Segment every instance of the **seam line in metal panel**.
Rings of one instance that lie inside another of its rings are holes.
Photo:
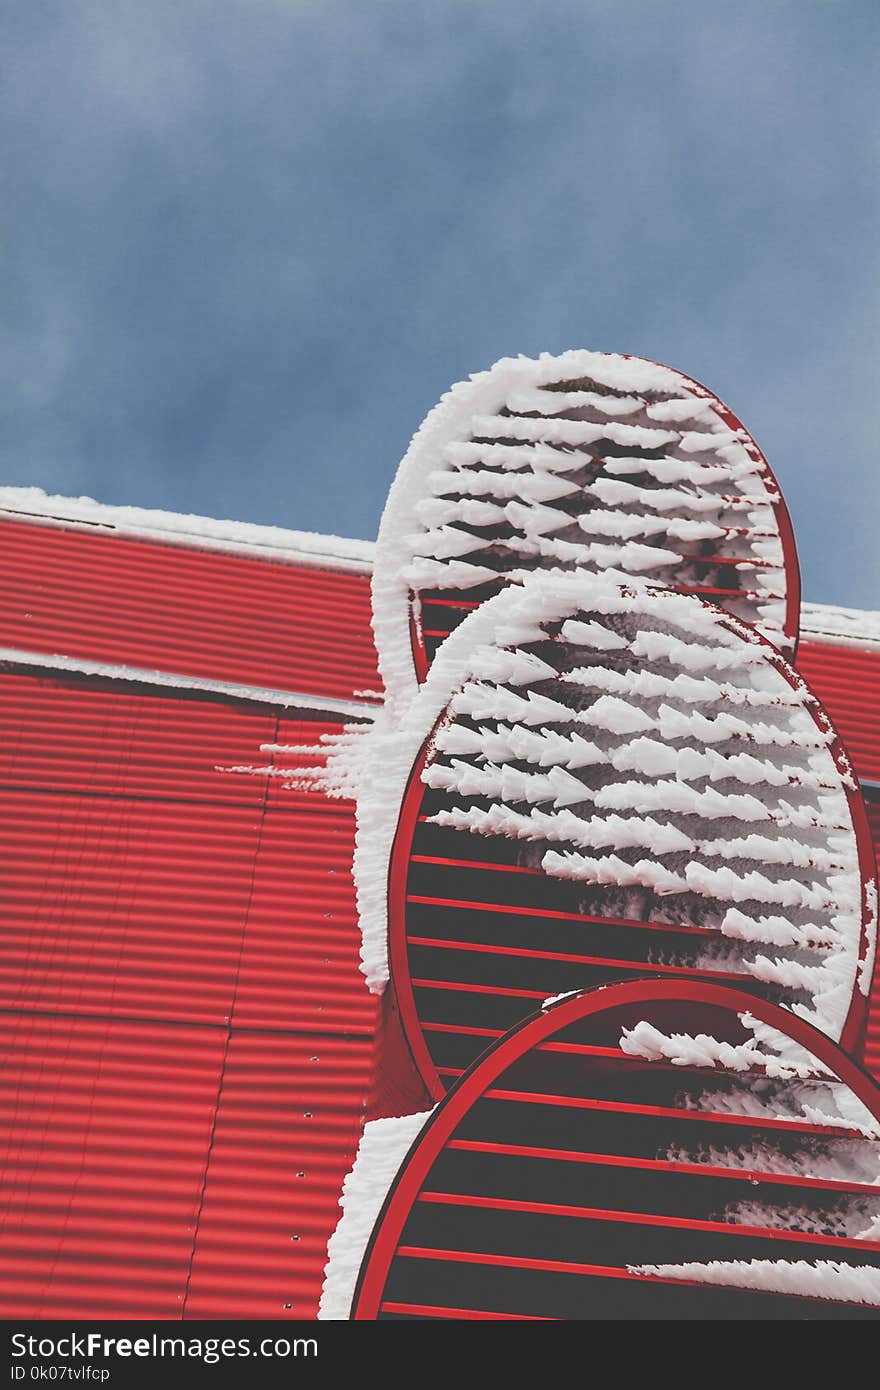
[[[254,898],[257,868],[264,830],[269,791],[268,779],[264,787],[260,810],[260,820],[252,859],[249,889],[242,927],[238,957],[232,988],[226,1025],[226,1033],[208,1144],[197,1207],[193,1225],[193,1233],[181,1309],[181,1320],[185,1319],[187,1303],[189,1298],[197,1245],[216,1135],[219,1113],[222,1100],[232,1036],[232,1024],[234,1015],[249,920]],[[278,743],[280,739],[280,716],[276,715],[272,741]],[[270,757],[270,767],[274,758],[273,753]]]

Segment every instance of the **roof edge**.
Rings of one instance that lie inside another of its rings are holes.
[[[372,542],[266,525],[135,507],[104,504],[87,497],[72,498],[49,494],[37,487],[0,486],[0,518],[68,528],[108,531],[164,542],[245,555],[283,563],[366,574],[371,572],[374,546]]]
[[[880,652],[880,612],[873,610],[862,610],[809,602],[804,602],[801,609],[801,637],[820,641],[824,644]]]
[[[107,531],[200,549],[216,550],[289,564],[370,575],[376,542],[261,524],[176,513],[162,510],[101,503],[87,497],[73,498],[49,494],[37,487],[0,486],[0,518],[17,519],[45,525]],[[801,635],[832,645],[880,652],[880,612],[804,601],[801,610]]]

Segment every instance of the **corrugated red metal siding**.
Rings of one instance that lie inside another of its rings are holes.
[[[0,1263],[0,1314],[4,1317],[180,1317],[184,1301],[226,1038],[222,1029],[21,1013],[0,1015],[0,1104],[3,1116],[2,1163],[2,1259]]]
[[[0,713],[0,777],[3,787],[49,793],[71,792],[142,799],[146,797],[257,806],[264,800],[264,787],[258,779],[229,775],[221,766],[253,763],[259,743],[274,739],[277,715],[271,710],[186,697],[185,693],[169,692],[177,698],[158,698],[112,681],[15,674],[3,674]]]
[[[0,982],[0,1007],[221,1024],[229,1019],[260,833],[260,809],[173,802],[5,791],[0,801],[0,837],[4,846],[0,877],[2,884],[4,947]]]
[[[348,699],[359,689],[375,689],[378,680],[369,620],[369,578],[360,574],[333,572],[143,539],[2,520],[0,524],[0,646],[90,659],[212,679]]]
[[[269,809],[265,814],[255,869],[253,892],[241,954],[232,1020],[234,1026],[247,1028],[371,1032],[375,1020],[374,997],[359,986],[358,961],[360,938],[350,870],[354,830],[350,814],[330,816],[320,813]],[[346,981],[346,988],[334,988],[333,981]],[[295,934],[292,938],[292,913],[295,913]]]
[[[339,1190],[354,1155],[370,1078],[375,1006],[357,969],[359,942],[351,881],[352,809],[230,768],[267,765],[261,743],[307,745],[334,728],[274,710],[113,682],[9,673],[0,676],[0,885],[4,948],[0,962],[0,1007],[5,1028],[8,1143],[4,1159],[4,1249],[0,1309],[7,1316],[304,1316],[316,1309]],[[310,758],[284,755],[293,767]]]
[[[859,776],[864,779],[880,782],[880,653],[804,640],[800,644],[797,660],[798,668],[825,705],[845,744]]]
[[[880,653],[821,643],[813,639],[800,642],[797,666],[823,702],[844,741],[858,776],[870,782],[880,782]],[[875,969],[868,1020],[864,1063],[880,1078],[880,959]],[[865,797],[880,864],[880,808],[873,790]]]
[[[188,1318],[311,1318],[316,1315],[329,1234],[336,1228],[342,1182],[353,1161],[361,1131],[360,1111],[371,1068],[371,1054],[358,1040],[327,1035],[232,1032],[205,1191],[186,1312]]]

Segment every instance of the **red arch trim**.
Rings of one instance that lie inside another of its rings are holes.
[[[440,1104],[413,1145],[391,1189],[373,1231],[355,1291],[351,1315],[354,1320],[376,1319],[387,1279],[407,1217],[437,1157],[466,1113],[513,1062],[548,1039],[553,1034],[591,1016],[622,1006],[665,1001],[707,1005],[738,1014],[749,1013],[805,1048],[846,1084],[876,1119],[880,1120],[880,1087],[863,1069],[811,1024],[767,1001],[726,987],[699,983],[646,980],[602,987],[564,1000],[518,1024],[468,1070]]]

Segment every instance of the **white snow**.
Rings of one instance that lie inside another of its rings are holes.
[[[730,601],[779,641],[783,607],[776,601],[783,591],[782,552],[772,506],[778,492],[744,432],[729,429],[712,394],[674,371],[635,359],[578,350],[553,357],[507,359],[451,389],[425,419],[402,462],[389,495],[376,548],[373,582],[374,625],[381,670],[393,711],[403,707],[417,693],[409,630],[411,589],[467,590],[502,577],[518,583],[534,565],[658,575],[673,583],[701,556],[692,546],[714,537],[734,568],[751,568],[750,587]],[[624,456],[601,457],[604,440],[628,451]],[[703,564],[689,582],[707,582],[713,566]],[[660,449],[662,458],[640,459],[637,451]],[[601,388],[613,377],[616,397]],[[608,545],[591,542],[588,536],[608,537]]]
[[[801,611],[801,631],[805,639],[825,644],[852,647],[868,651],[880,652],[880,611],[854,609],[809,602],[804,602]]]
[[[677,433],[662,429],[614,422],[607,418],[598,423],[552,417],[535,419],[517,416],[513,429],[510,416],[475,413],[472,419],[472,432],[479,437],[504,439],[514,434],[521,439],[572,445],[589,444],[606,438],[616,444],[651,449],[673,444],[681,437]]]
[[[560,634],[563,639],[577,645],[591,647],[604,651],[613,650],[625,650],[628,646],[627,640],[604,625],[594,621],[585,622],[569,619],[562,626]]]
[[[353,1168],[345,1179],[339,1203],[343,1213],[328,1246],[328,1261],[325,1267],[323,1287],[317,1316],[319,1320],[348,1320],[359,1272],[370,1236],[389,1190],[410,1148],[420,1134],[432,1112],[428,1111],[404,1117],[379,1119],[367,1123],[360,1141]]]
[[[651,1061],[668,1061],[677,1066],[719,1069],[737,1072],[757,1070],[771,1078],[808,1077],[816,1073],[809,1060],[799,1067],[793,1067],[759,1046],[754,1038],[743,1044],[734,1045],[707,1035],[665,1034],[644,1019],[629,1029],[623,1028],[619,1043],[620,1049],[628,1055]]]
[[[748,459],[742,464],[733,466],[713,465],[670,457],[654,458],[616,456],[605,461],[605,472],[612,476],[649,475],[663,483],[676,483],[684,481],[704,486],[711,482],[742,478],[760,472],[759,465]],[[718,436],[708,436],[709,442],[714,442]]]
[[[688,641],[670,634],[647,630],[639,633],[630,645],[633,655],[646,661],[670,663],[689,674],[710,672],[714,675],[752,665],[759,666],[766,662],[766,653],[759,647],[744,647],[740,644],[710,645]]]
[[[541,1011],[545,1011],[568,998],[573,997],[581,991],[575,990],[569,990],[546,998],[543,1002]]]
[[[665,1279],[696,1281],[701,1283],[871,1305],[880,1305],[880,1269],[871,1266],[821,1260],[815,1262],[775,1260],[753,1260],[749,1261],[711,1261],[707,1263],[688,1262],[677,1264],[629,1265],[630,1272]]]
[[[586,390],[548,391],[544,389],[523,387],[509,392],[506,399],[507,408],[516,413],[535,413],[551,415],[564,410],[579,409],[588,406],[604,415],[625,417],[646,409],[647,405],[645,398],[638,396],[603,395],[596,392]],[[706,403],[700,403],[702,409]]]
[[[863,885],[863,893],[867,923],[865,948],[860,954],[858,973],[858,986],[863,996],[868,997],[871,991],[877,946],[878,922],[878,887],[877,878],[866,880]]]
[[[446,795],[431,822],[468,834],[503,836],[531,845],[529,863],[606,896],[617,890],[677,898],[672,918],[718,930],[732,942],[728,960],[705,955],[704,968],[733,969],[788,990],[796,1011],[838,1037],[859,968],[863,889],[847,797],[829,745],[832,735],[807,689],[747,627],[690,596],[618,586],[598,577],[537,575],[476,608],[442,645],[424,687],[398,720],[387,707],[365,735],[352,733],[328,755],[329,782],[358,796],[358,832],[354,867],[369,987],[380,991],[387,976],[387,890],[390,856],[404,792],[419,750],[431,740],[422,782]],[[689,674],[705,651],[727,658],[725,682]],[[644,670],[645,652],[664,662],[668,675]],[[592,665],[576,666],[583,652]]]
[[[87,497],[70,498],[48,494],[38,487],[0,487],[0,511],[10,518],[50,525],[72,526],[221,551],[314,568],[343,570],[367,574],[372,568],[374,545],[370,542],[279,527],[149,509],[104,504]]]

